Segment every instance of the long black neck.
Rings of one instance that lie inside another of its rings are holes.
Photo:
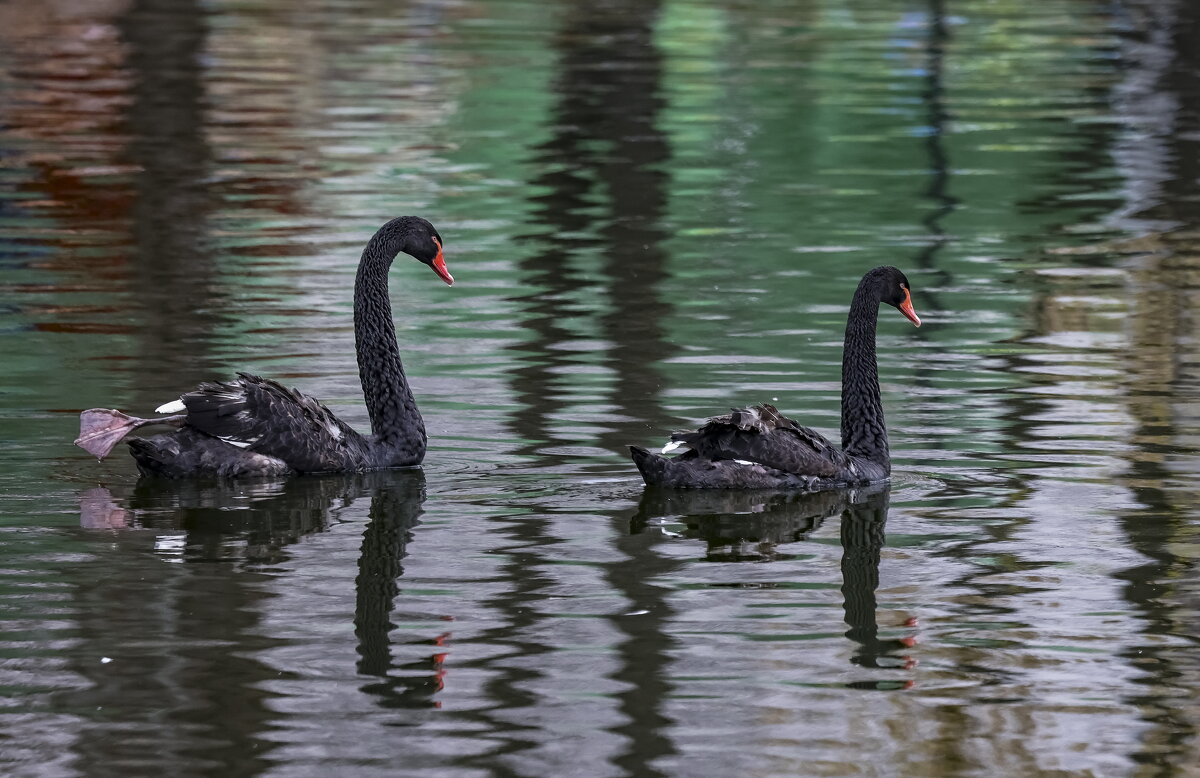
[[[402,225],[393,220],[379,230],[364,249],[356,276],[354,306],[355,337],[360,378],[376,444],[391,449],[400,448],[420,459],[425,449],[426,435],[422,419],[405,376],[396,338],[388,290],[388,272],[392,261],[402,248],[407,234]]]
[[[880,464],[890,472],[890,461],[888,440],[879,388],[876,355],[876,328],[880,298],[865,278],[856,291],[849,313],[844,342],[842,373],[842,403],[841,416],[842,446],[845,453]]]

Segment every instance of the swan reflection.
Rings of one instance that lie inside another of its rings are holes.
[[[117,496],[104,486],[88,489],[80,496],[81,526],[92,529],[146,529],[159,531],[156,548],[171,548],[185,561],[241,560],[254,563],[278,562],[282,549],[309,534],[323,530],[337,514],[376,486],[376,474],[296,478],[202,481],[141,478],[128,493],[118,492]]]
[[[885,528],[890,499],[890,486],[885,483],[860,489],[817,492],[777,492],[726,490],[675,490],[646,488],[631,523],[631,532],[639,534],[669,516],[673,523],[683,524],[682,537],[706,542],[706,562],[767,562],[790,559],[779,547],[808,539],[831,516],[840,515],[841,565],[843,607],[848,630],[843,634],[857,645],[850,662],[866,668],[913,668],[915,660],[903,652],[916,644],[913,637],[881,639],[876,615],[880,557],[885,538]],[[866,688],[896,688],[896,683],[871,680],[849,684]]]
[[[418,525],[426,495],[425,474],[420,470],[393,470],[358,474],[279,479],[199,482],[143,478],[126,494],[115,495],[105,487],[95,487],[81,494],[81,526],[90,529],[120,530],[119,535],[136,539],[140,529],[154,531],[154,555],[170,562],[234,562],[251,571],[268,571],[286,576],[286,570],[269,568],[292,558],[287,548],[308,535],[324,531],[365,495],[371,498],[358,560],[353,617],[358,674],[369,678],[359,689],[373,696],[382,707],[437,707],[433,697],[442,687],[445,632],[432,639],[414,639],[416,643],[429,646],[428,655],[411,662],[413,651],[400,663],[394,657],[392,615],[412,531]],[[212,604],[211,610],[178,615],[181,621],[222,618],[220,609],[236,607],[233,601]],[[227,576],[229,586],[257,586],[252,577]],[[162,602],[145,602],[147,608],[171,608],[165,596]],[[142,596],[151,599],[159,596],[152,586]]]

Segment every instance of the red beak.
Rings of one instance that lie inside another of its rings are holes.
[[[902,314],[912,322],[917,327],[921,327],[921,321],[913,309],[910,292],[908,288],[904,288],[904,292],[905,296],[903,301],[899,304],[898,308]]]
[[[435,238],[434,240],[438,248],[438,252],[431,265],[433,269],[442,280],[448,285],[453,285],[454,281],[453,277],[448,270],[443,254],[441,242]]]

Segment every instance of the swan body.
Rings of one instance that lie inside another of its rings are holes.
[[[156,409],[168,417],[144,419],[107,409],[88,409],[81,414],[81,433],[75,443],[101,459],[122,439],[139,427],[166,424],[179,429],[149,438],[130,438],[128,444],[142,474],[172,477],[207,476],[228,477],[289,475],[294,473],[351,472],[420,465],[426,450],[427,436],[400,359],[387,288],[387,275],[394,257],[402,251],[430,266],[448,285],[454,282],[444,262],[441,237],[429,222],[418,217],[399,217],[382,226],[364,248],[356,277],[354,311],[356,346],[361,381],[372,426],[372,435],[362,435],[341,420],[319,401],[271,380],[241,372],[234,381],[205,383]]]
[[[733,410],[728,415],[713,417],[697,430],[675,433],[660,456],[638,446],[630,446],[631,456],[647,484],[675,488],[755,488],[819,490],[866,484],[886,480],[890,474],[890,457],[877,376],[875,333],[879,303],[893,305],[917,326],[921,323],[912,307],[909,283],[903,273],[894,267],[878,267],[863,275],[852,302],[844,342],[842,380],[842,445],[840,449],[822,435],[780,414],[774,406],[766,404]],[[682,452],[676,457],[665,457],[665,453]]]

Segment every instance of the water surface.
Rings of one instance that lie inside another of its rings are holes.
[[[470,2],[60,0],[0,6],[0,421],[0,766],[10,775],[1061,775],[1186,775],[1200,760],[1198,453],[1200,250],[1197,213],[1200,15],[1187,3],[1007,2]],[[391,280],[401,348],[432,439],[424,470],[221,485],[141,482],[123,454],[99,464],[71,445],[80,409],[101,405],[143,413],[201,381],[255,371],[308,391],[366,430],[353,353],[350,292],[360,246],[380,223],[405,212],[429,217],[446,239],[453,289],[414,262],[398,261]],[[882,262],[906,270],[924,327],[882,311],[879,360],[896,470],[890,487],[824,495],[680,494],[646,491],[623,452],[737,404],[767,401],[836,438],[842,326],[856,279]]]

